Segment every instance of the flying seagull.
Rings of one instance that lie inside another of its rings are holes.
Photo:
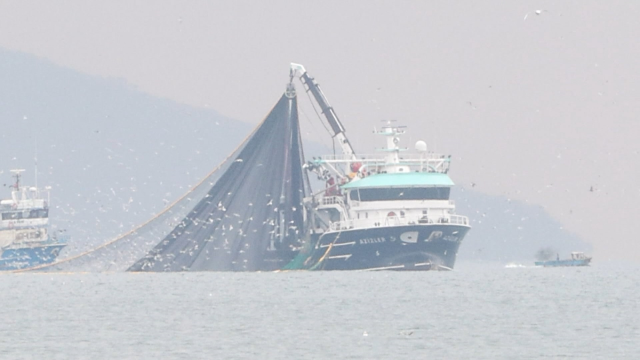
[[[545,12],[549,12],[550,11],[543,9],[539,9],[541,10],[535,10],[534,13],[536,15],[540,15]],[[527,13],[524,18],[523,20],[526,20],[529,14],[530,13]]]

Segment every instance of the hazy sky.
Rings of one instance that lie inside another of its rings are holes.
[[[144,1],[95,2],[77,1],[0,1],[0,47],[38,55],[64,66],[98,76],[122,78],[146,92],[195,106],[212,108],[227,116],[250,123],[259,123],[283,92],[290,62],[302,62],[321,85],[346,127],[349,137],[359,153],[371,153],[379,140],[370,131],[384,119],[395,119],[409,127],[406,145],[423,138],[432,149],[453,154],[452,178],[459,184],[492,194],[497,194],[541,205],[569,229],[595,245],[597,259],[640,259],[640,244],[633,231],[640,204],[639,105],[640,59],[640,3],[608,1],[505,1],[488,6],[477,2],[371,1],[274,2]],[[323,130],[308,110],[309,122],[303,115],[306,137],[319,141]]]

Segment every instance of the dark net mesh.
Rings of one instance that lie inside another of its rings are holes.
[[[303,198],[309,189],[308,179],[302,168],[303,156],[299,127],[296,98],[283,95],[264,121],[244,143],[220,166],[182,198],[145,224],[93,250],[77,256],[31,270],[48,271],[264,271],[281,269],[298,253],[304,238]]]
[[[300,142],[296,99],[283,96],[248,143],[217,182],[184,219],[150,252],[131,267],[128,271],[180,271],[184,270],[245,271],[270,270],[280,269],[290,261],[299,250],[304,232],[303,206],[302,201],[305,195],[305,177],[302,167],[302,150]]]

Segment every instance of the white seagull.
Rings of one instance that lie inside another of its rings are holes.
[[[549,12],[550,11],[543,9],[539,9],[541,10],[535,10],[534,13],[536,15],[540,15],[545,12]],[[527,13],[524,18],[523,20],[526,20],[529,14],[530,13]]]

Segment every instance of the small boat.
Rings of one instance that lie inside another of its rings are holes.
[[[552,267],[582,266],[588,266],[592,258],[587,256],[582,252],[571,252],[571,259],[566,259],[560,260],[558,255],[557,260],[536,261],[535,264],[537,266]]]
[[[15,270],[53,262],[57,257],[62,248],[66,246],[66,236],[49,233],[49,201],[44,199],[43,192],[36,187],[23,186],[20,182],[21,174],[24,170],[11,170],[15,179],[15,184],[12,185],[11,198],[0,200],[0,271]],[[50,188],[46,187],[45,191],[47,196]]]

